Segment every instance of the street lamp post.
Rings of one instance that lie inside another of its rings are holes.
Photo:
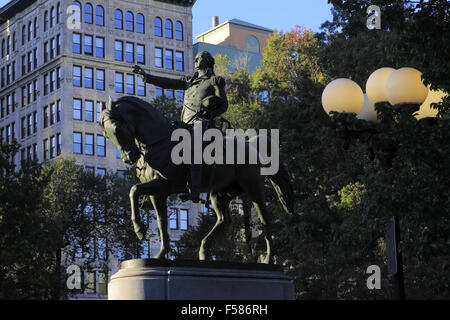
[[[437,111],[431,108],[430,104],[440,102],[445,95],[443,91],[432,91],[423,84],[420,71],[413,68],[401,68],[397,70],[393,68],[386,67],[377,70],[371,74],[366,83],[366,95],[356,83],[349,79],[338,79],[329,83],[324,90],[322,96],[322,104],[325,111],[331,116],[336,127],[336,136],[340,138],[344,149],[348,149],[350,141],[358,139],[366,145],[370,160],[374,160],[377,156],[382,166],[388,170],[390,180],[392,184],[392,161],[396,155],[400,144],[399,137],[399,123],[419,120],[434,125]],[[393,281],[395,299],[405,299],[405,293],[403,275],[402,256],[398,249],[400,235],[399,230],[399,215],[394,215],[392,222],[387,225],[386,232],[387,250],[389,275]],[[393,108],[388,116],[386,112],[387,108]]]

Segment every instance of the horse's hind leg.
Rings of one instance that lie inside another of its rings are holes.
[[[240,184],[246,194],[252,203],[257,213],[262,226],[263,235],[266,243],[266,255],[262,262],[268,264],[273,262],[272,251],[271,253],[272,243],[272,236],[268,219],[267,209],[265,203],[264,191],[264,187],[263,180],[259,178],[256,182],[254,179],[247,179],[243,176]]]
[[[217,216],[217,220],[216,223],[209,233],[202,239],[201,244],[199,251],[199,260],[206,260],[206,255],[205,248],[210,238],[216,236],[217,232],[224,229],[231,221],[230,213],[228,208],[231,198],[227,196],[223,195],[219,195],[218,193],[212,192],[210,195],[211,202],[214,210]]]
[[[166,254],[170,251],[170,238],[168,232],[167,209],[167,197],[163,196],[151,196],[150,198],[156,213],[157,219],[158,228],[160,237],[161,245],[159,253],[153,258],[157,259],[164,259]]]

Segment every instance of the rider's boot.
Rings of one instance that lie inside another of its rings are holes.
[[[189,188],[189,193],[187,194],[181,194],[180,197],[183,201],[187,201],[189,200],[197,204],[200,200],[200,190],[201,182],[202,174],[201,176],[202,166],[201,164],[191,164],[190,167]]]

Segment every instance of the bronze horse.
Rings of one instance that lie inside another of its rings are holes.
[[[135,232],[140,240],[144,239],[147,227],[141,223],[138,207],[139,196],[149,196],[156,213],[161,243],[161,248],[155,258],[163,260],[170,249],[170,242],[167,226],[167,199],[169,195],[186,192],[186,187],[189,168],[188,164],[175,165],[171,159],[171,150],[176,143],[171,140],[171,134],[176,128],[155,108],[150,104],[140,99],[133,97],[123,97],[109,104],[101,113],[100,124],[106,137],[112,140],[121,153],[123,162],[136,165],[137,175],[142,183],[134,185],[131,189],[129,194],[131,205],[131,218]],[[233,197],[245,193],[253,204],[261,223],[266,244],[266,256],[262,262],[271,264],[273,256],[271,251],[272,239],[269,222],[267,218],[264,191],[264,182],[265,176],[261,176],[261,164],[213,164],[204,166],[200,192],[209,194],[212,206],[217,216],[216,224],[202,240],[199,250],[199,260],[207,259],[205,249],[209,239],[230,222],[229,204]],[[280,164],[278,172],[272,176],[268,176],[277,193],[279,199],[285,211],[290,214],[293,212],[293,191],[286,169]],[[246,151],[250,152],[252,148],[245,142]]]

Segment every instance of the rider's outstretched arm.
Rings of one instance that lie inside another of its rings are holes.
[[[148,73],[144,72],[142,68],[135,66],[134,72],[136,73],[146,82],[165,89],[186,90],[187,86],[187,82],[185,78],[177,79],[155,76]]]

